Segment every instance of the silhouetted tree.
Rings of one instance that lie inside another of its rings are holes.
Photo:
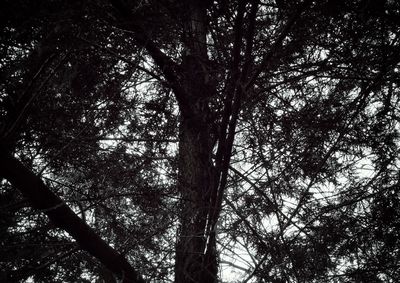
[[[95,0],[84,2],[53,1],[2,1],[1,10],[0,174],[2,178],[0,196],[0,281],[21,282],[30,278],[36,282],[169,282],[217,282],[228,279],[221,276],[225,267],[242,272],[239,280],[246,282],[397,282],[400,278],[398,261],[400,243],[398,239],[399,205],[399,49],[400,5],[395,1],[309,1],[231,1],[169,0],[153,1]]]

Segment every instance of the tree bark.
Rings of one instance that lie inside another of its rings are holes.
[[[183,78],[183,88],[190,103],[187,109],[181,109],[182,116],[180,126],[179,149],[179,168],[178,187],[181,194],[180,226],[176,250],[175,283],[217,282],[217,265],[214,236],[207,232],[207,224],[210,210],[212,192],[215,188],[215,174],[212,159],[212,152],[214,144],[213,119],[209,103],[215,94],[208,73],[208,61],[206,41],[206,8],[204,2],[198,1],[186,1],[185,29],[184,40],[186,46],[182,62]],[[206,251],[207,247],[213,249],[212,253]],[[185,105],[180,105],[180,108],[185,108]],[[212,241],[212,246],[207,242]]]
[[[175,276],[175,283],[182,283],[217,282],[218,273],[215,243],[215,235],[207,230],[212,201],[216,187],[214,167],[212,159],[215,140],[214,126],[215,122],[210,107],[210,101],[215,98],[216,91],[213,85],[209,72],[206,38],[206,2],[195,0],[185,0],[184,29],[184,37],[185,49],[181,67],[183,71],[183,79],[182,84],[187,100],[191,103],[186,105],[179,104],[181,112],[179,144],[179,165],[178,188],[181,195],[180,218],[180,224],[176,249]]]
[[[176,249],[175,278],[175,283],[208,282],[216,282],[217,276],[216,256],[214,251],[213,257],[206,257],[206,249],[208,241],[213,241],[212,247],[215,251],[215,240],[207,234],[207,229],[208,214],[210,210],[210,200],[211,192],[215,189],[214,180],[214,168],[212,162],[212,144],[209,127],[193,118],[182,118],[180,130],[179,163],[179,175],[178,184],[181,195],[181,201],[179,238]]]

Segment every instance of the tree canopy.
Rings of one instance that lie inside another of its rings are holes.
[[[138,0],[44,1],[6,0],[1,2],[0,68],[0,282],[250,282],[400,282],[400,276],[400,59],[400,2],[392,0],[293,0],[211,0]]]

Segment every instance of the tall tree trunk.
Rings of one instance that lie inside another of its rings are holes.
[[[208,72],[208,60],[206,42],[206,9],[204,1],[186,1],[185,30],[184,40],[186,47],[182,65],[184,74],[183,85],[189,103],[185,106],[180,105],[182,114],[180,126],[179,153],[179,170],[178,185],[181,195],[180,218],[180,227],[176,249],[175,282],[180,283],[217,282],[217,263],[215,249],[215,240],[207,231],[207,223],[210,209],[212,192],[216,189],[215,182],[214,166],[212,160],[212,154],[214,143],[213,125],[215,122],[212,117],[209,102],[215,95]],[[211,247],[212,253],[205,251]]]
[[[180,228],[178,241],[176,249],[176,283],[205,282],[216,282],[217,273],[216,262],[215,258],[206,258],[206,253],[207,241],[210,240],[206,232],[207,220],[210,202],[210,196],[211,192],[214,188],[214,176],[211,155],[212,149],[211,145],[210,132],[207,125],[201,125],[200,122],[192,118],[182,118],[180,131],[179,164],[179,175],[178,184],[181,194]]]
[[[211,100],[215,98],[216,94],[209,71],[206,39],[207,25],[207,6],[212,4],[212,1],[196,0],[185,0],[180,3],[182,9],[178,16],[182,19],[184,30],[183,35],[184,51],[180,67],[163,53],[146,33],[143,28],[131,22],[128,28],[134,32],[136,42],[144,46],[162,71],[166,80],[170,83],[178,102],[181,113],[179,147],[179,167],[178,188],[181,194],[180,215],[180,226],[176,246],[175,283],[217,282],[217,264],[214,233],[207,231],[209,217],[212,203],[216,203],[211,198],[216,195],[216,181],[212,159],[214,140],[213,126],[216,122],[209,105]],[[120,0],[112,0],[111,2],[124,19],[129,21],[133,16]]]

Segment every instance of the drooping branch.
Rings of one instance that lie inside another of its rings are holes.
[[[189,101],[187,101],[187,96],[181,85],[181,73],[179,65],[163,52],[150,37],[143,27],[134,21],[134,16],[130,10],[119,0],[110,0],[110,2],[115,9],[119,14],[120,17],[124,22],[129,23],[125,27],[134,35],[134,39],[138,45],[143,46],[159,68],[175,93],[178,102],[183,110],[188,109]]]
[[[47,215],[53,224],[67,232],[70,236],[76,240],[80,247],[88,252],[102,263],[125,283],[144,283],[145,281],[123,256],[103,240],[100,236],[68,207],[64,201],[52,192],[50,188],[37,176],[29,170],[18,160],[10,154],[0,150],[0,176],[4,178],[21,191],[24,196],[30,201],[33,207],[39,210]]]

